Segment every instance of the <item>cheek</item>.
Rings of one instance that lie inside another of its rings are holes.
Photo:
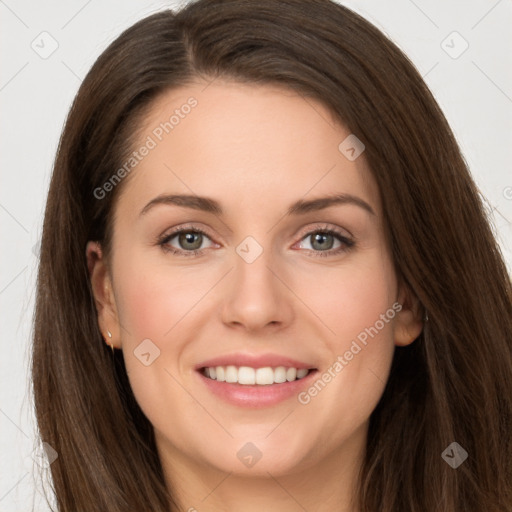
[[[302,280],[302,286],[297,280],[296,285],[303,297],[306,304],[311,305],[311,309],[321,321],[326,328],[325,332],[330,342],[330,346],[338,351],[344,351],[350,347],[350,341],[367,328],[374,325],[393,304],[396,297],[396,287],[393,269],[388,259],[375,256],[360,261],[355,264],[340,265],[340,267],[310,273],[306,280]],[[382,328],[389,335],[388,329]]]
[[[170,332],[198,299],[198,287],[194,285],[194,275],[177,277],[178,270],[173,270],[163,264],[155,265],[141,257],[119,263],[117,275],[116,298],[119,319],[123,327],[123,343],[138,343],[146,338],[154,339],[155,343],[159,344],[169,337]]]
[[[118,320],[121,327],[122,349],[126,368],[132,388],[142,408],[154,407],[162,393],[157,392],[171,386],[169,374],[164,369],[174,375],[176,362],[183,349],[180,337],[176,335],[181,325],[180,320],[186,314],[193,288],[181,286],[169,270],[157,265],[153,265],[145,258],[132,253],[129,257],[118,261],[115,278],[115,290]]]
[[[396,285],[391,263],[385,258],[376,258],[367,265],[353,270],[346,280],[346,293],[343,299],[343,309],[338,311],[335,330],[339,333],[336,337],[336,351],[347,363],[343,371],[346,371],[347,386],[354,394],[362,399],[366,396],[372,403],[382,391],[387,380],[389,368],[394,351],[393,323],[396,312],[392,307],[396,298]]]
[[[392,307],[396,299],[396,289],[395,276],[389,258],[380,257],[376,255],[358,264],[336,269],[325,276],[319,274],[310,279],[308,290],[308,302],[328,329],[324,338],[329,357],[317,380],[298,400],[319,425],[329,425],[333,428],[324,430],[342,438],[350,433],[350,429],[365,422],[379,401],[387,381],[394,352],[393,322],[397,312]]]
[[[197,302],[198,286],[183,286],[187,279],[178,280],[175,273],[161,264],[156,264],[149,258],[131,253],[129,258],[120,258],[117,264],[115,278],[115,291],[118,317],[121,327],[122,350],[127,373],[133,393],[141,409],[153,425],[165,428],[171,417],[169,404],[173,404],[173,409],[192,410],[193,406],[188,395],[182,391],[175,379],[178,375],[178,364],[186,343],[186,338],[180,330],[184,324],[183,319],[192,305]]]

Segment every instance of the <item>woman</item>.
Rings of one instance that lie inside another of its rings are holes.
[[[35,324],[33,376],[37,417],[42,439],[58,453],[51,470],[59,510],[281,510],[361,511],[512,511],[512,354],[512,308],[510,280],[480,197],[447,122],[419,74],[400,50],[372,25],[348,9],[326,0],[246,1],[199,0],[177,13],[166,11],[147,17],[123,33],[98,59],[81,86],[63,132],[48,197],[41,250]]]

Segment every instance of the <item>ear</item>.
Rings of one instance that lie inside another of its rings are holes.
[[[121,348],[120,331],[120,327],[110,274],[99,242],[89,241],[86,247],[86,256],[88,269],[98,317],[98,324],[103,337],[108,345],[112,344],[116,348]],[[111,333],[112,337],[108,337],[108,331]]]
[[[399,286],[399,295],[397,301],[402,307],[395,317],[394,330],[394,337],[395,345],[400,346],[406,346],[415,341],[420,334],[423,328],[423,316],[418,298],[413,294],[408,286],[402,282]]]

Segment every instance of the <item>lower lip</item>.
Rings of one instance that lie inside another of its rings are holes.
[[[295,381],[269,385],[243,385],[236,383],[231,383],[221,382],[209,378],[205,376],[199,371],[197,372],[200,378],[211,392],[227,402],[240,407],[259,408],[272,406],[299,394],[301,390],[309,386],[314,377],[318,371],[313,369],[307,376]]]

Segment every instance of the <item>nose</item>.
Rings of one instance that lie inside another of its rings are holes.
[[[283,268],[278,265],[270,250],[264,250],[254,261],[250,262],[235,252],[234,257],[234,267],[229,274],[225,291],[225,298],[222,311],[222,319],[225,324],[254,332],[265,330],[279,330],[292,322],[294,314],[293,294],[289,287],[287,276]]]

